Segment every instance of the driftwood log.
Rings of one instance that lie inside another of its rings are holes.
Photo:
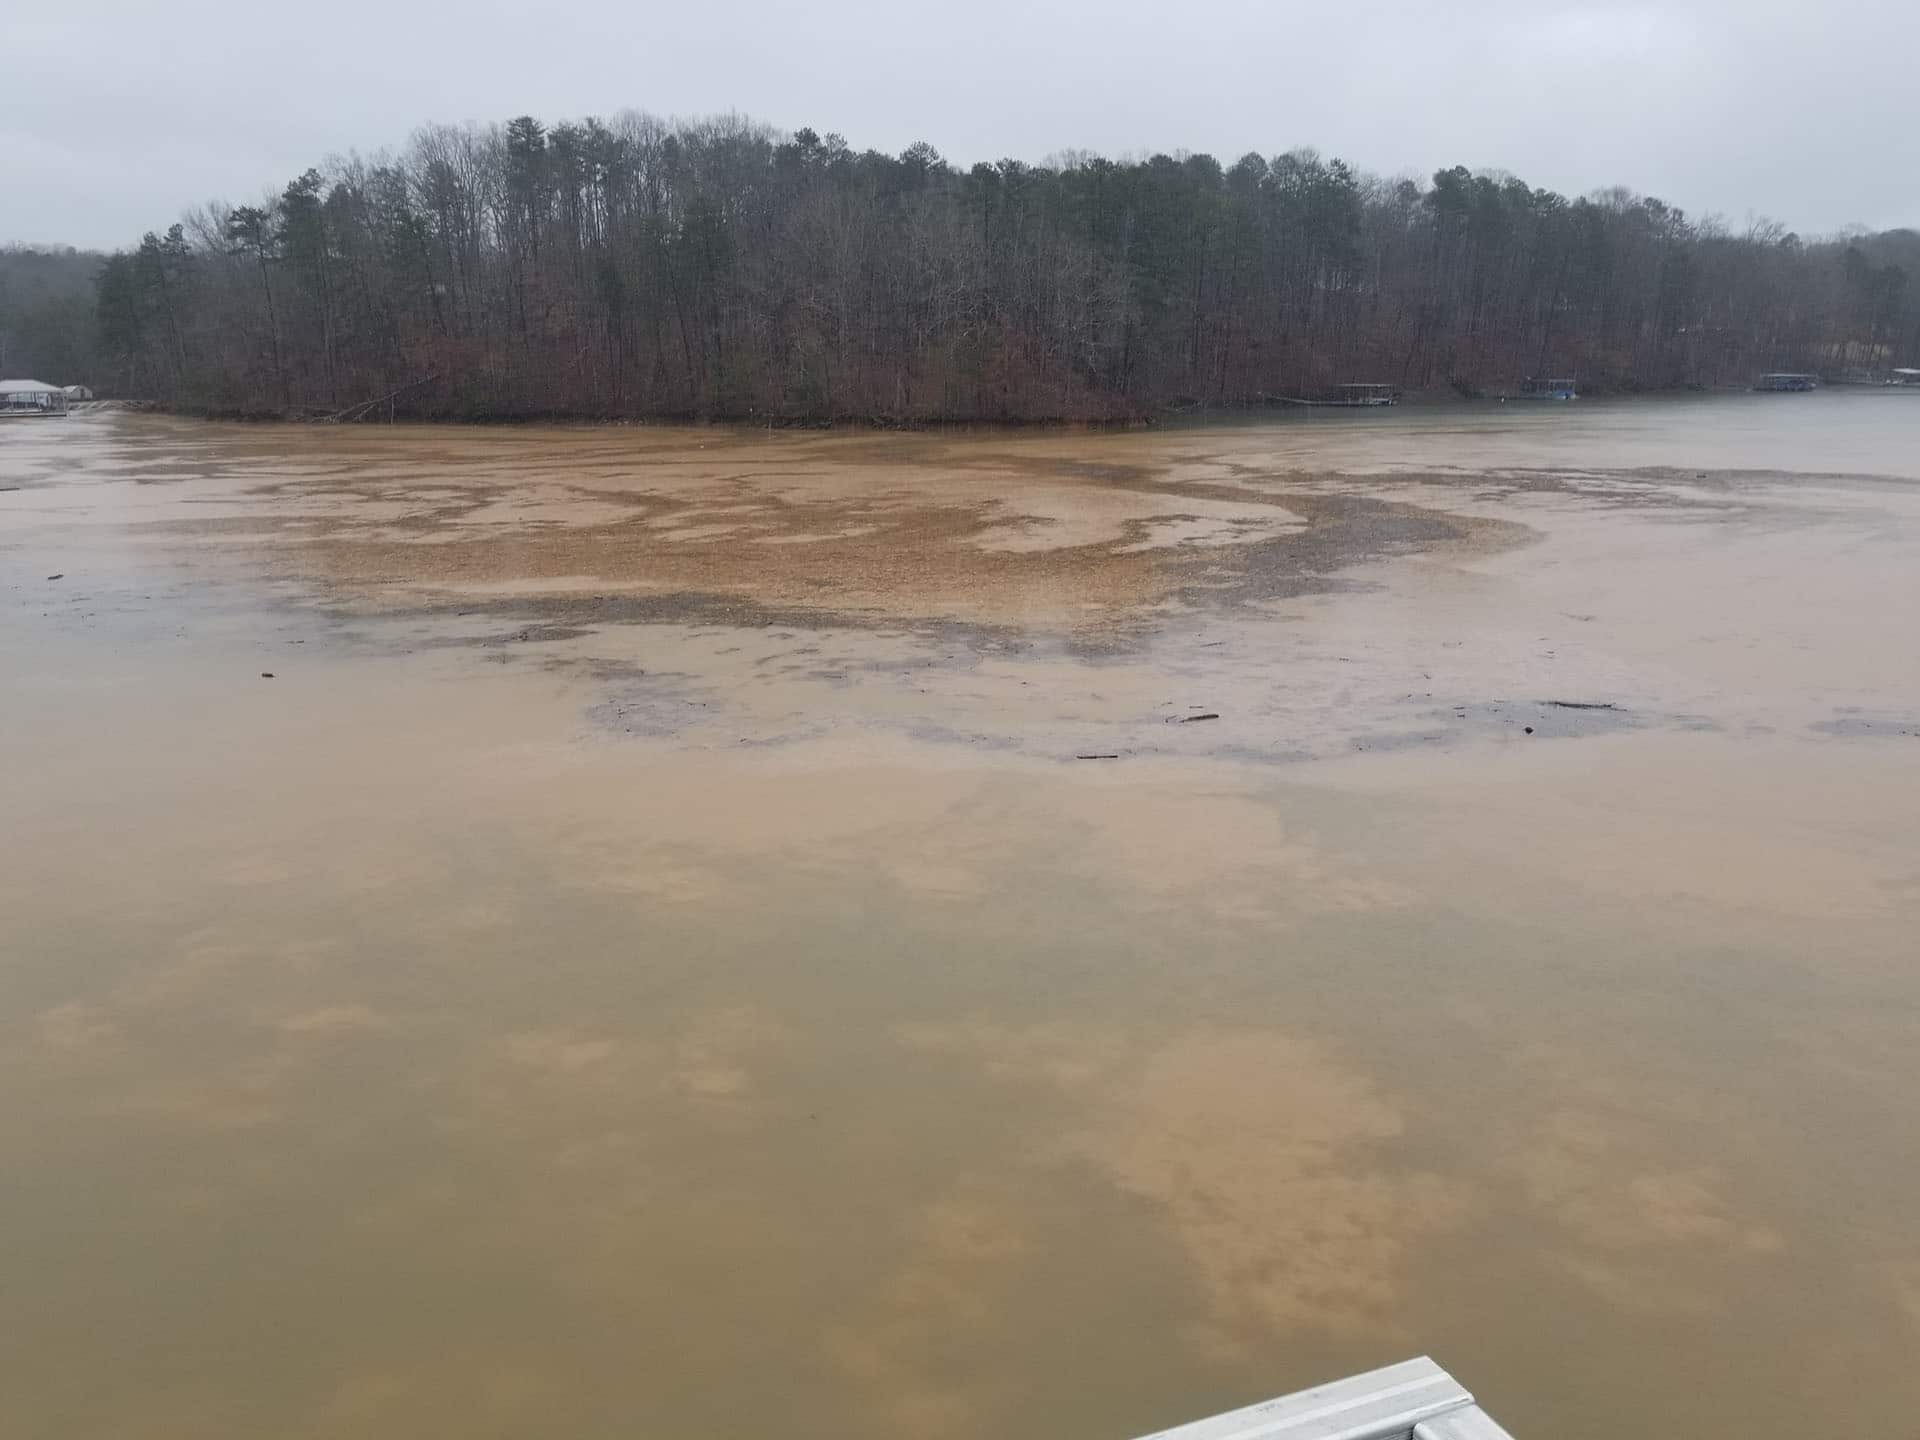
[[[323,423],[353,423],[383,404],[389,406],[402,395],[440,379],[437,374],[430,374],[407,383],[389,392],[322,417]]]

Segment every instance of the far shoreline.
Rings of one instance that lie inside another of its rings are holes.
[[[159,414],[182,419],[261,426],[382,425],[397,423],[452,427],[699,428],[733,431],[756,429],[774,432],[933,433],[962,430],[1009,432],[1119,432],[1182,428],[1290,418],[1305,422],[1391,410],[1442,411],[1512,403],[1523,410],[1559,408],[1584,402],[1684,400],[1761,393],[1748,386],[1683,385],[1666,387],[1616,388],[1583,392],[1571,402],[1496,394],[1425,391],[1405,394],[1393,406],[1351,407],[1283,402],[1220,403],[1120,416],[888,416],[679,412],[666,411],[627,415],[574,411],[461,413],[408,407],[341,418],[346,412],[310,406],[264,408],[173,404],[149,399],[103,398],[74,408],[74,414],[110,412]],[[1822,390],[1898,393],[1907,387],[1831,385]]]

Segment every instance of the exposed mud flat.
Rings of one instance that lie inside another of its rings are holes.
[[[1515,414],[1500,410],[1154,435],[791,436],[681,430],[256,429],[104,415],[0,433],[0,914],[0,1236],[0,1435],[779,1434],[1121,1436],[1423,1350],[1465,1375],[1517,1435],[1897,1433],[1920,1405],[1920,1148],[1908,1115],[1920,1070],[1920,741],[1920,404],[1820,396]]]

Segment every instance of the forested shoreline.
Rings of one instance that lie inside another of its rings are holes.
[[[1364,379],[1433,393],[1498,393],[1528,375],[1575,374],[1590,391],[1748,384],[1758,372],[1920,363],[1920,234],[1908,230],[1807,241],[1764,222],[1732,228],[1620,190],[1573,200],[1502,175],[1443,169],[1429,183],[1375,178],[1305,150],[1221,164],[1205,154],[951,166],[925,143],[890,157],[803,129],[790,135],[737,118],[673,124],[630,111],[607,122],[423,128],[397,155],[329,161],[256,205],[207,207],[102,262],[70,353],[100,391],[208,413],[394,415],[437,418],[678,417],[880,421],[1126,419],[1194,405],[1242,405]]]

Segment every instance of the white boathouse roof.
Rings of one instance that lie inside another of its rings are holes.
[[[1155,1433],[1141,1440],[1512,1440],[1508,1433],[1474,1403],[1474,1397],[1430,1358],[1422,1357]]]

